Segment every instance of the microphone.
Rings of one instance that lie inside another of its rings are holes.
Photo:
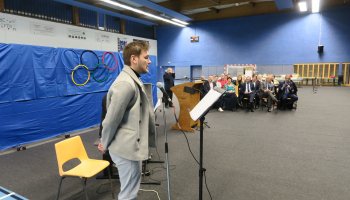
[[[159,89],[160,89],[163,94],[163,96],[164,96],[169,100],[167,101],[172,102],[170,98],[166,92],[164,88],[162,83],[161,82],[157,82],[157,84],[156,84]]]

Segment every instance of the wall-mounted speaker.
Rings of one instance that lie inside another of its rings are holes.
[[[323,53],[324,49],[324,46],[323,45],[319,45],[318,47],[318,51],[316,52],[320,53]]]

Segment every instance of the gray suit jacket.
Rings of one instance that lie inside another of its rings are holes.
[[[267,88],[267,83],[268,82],[265,81],[261,82],[261,84],[260,91],[261,89],[264,93],[264,89],[265,91]],[[269,88],[268,89],[273,92],[274,92],[274,85],[272,82],[269,84]]]
[[[148,159],[148,150],[149,146],[155,146],[155,123],[154,114],[141,80],[137,77],[134,71],[129,66],[125,65],[122,71],[109,89],[107,96],[107,113],[105,118],[102,123],[103,127],[101,141],[104,147],[114,154],[126,159],[138,161]]]

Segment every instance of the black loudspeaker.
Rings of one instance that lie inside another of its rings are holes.
[[[324,46],[323,45],[319,45],[318,48],[318,53],[323,53],[324,49]]]

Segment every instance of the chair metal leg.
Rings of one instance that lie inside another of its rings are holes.
[[[85,194],[85,199],[88,200],[88,197],[86,188],[86,184],[87,178],[82,178],[83,190]]]
[[[113,190],[113,186],[111,176],[111,171],[112,170],[108,169],[108,175],[111,188],[112,198],[112,199],[116,199],[115,198]]]
[[[60,193],[62,182],[65,177],[61,177],[60,180],[58,191],[56,199],[57,200],[59,199]]]

